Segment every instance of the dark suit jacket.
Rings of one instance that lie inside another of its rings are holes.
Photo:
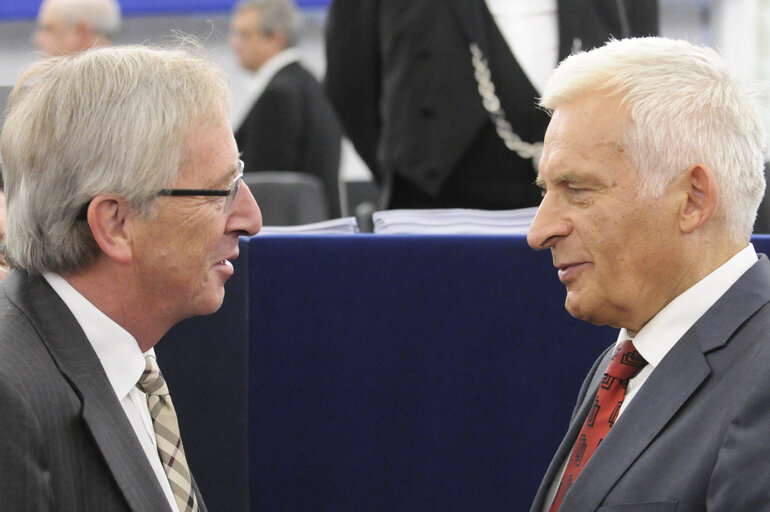
[[[638,512],[753,511],[767,510],[770,506],[770,383],[767,370],[770,361],[770,262],[762,255],[760,261],[747,271],[677,343],[654,370],[587,464],[563,501],[562,510],[571,512],[608,511]],[[531,510],[541,512],[547,492],[572,446],[590,407],[601,377],[610,360],[608,351],[597,362],[583,385],[570,427],[545,476]]]
[[[472,188],[486,181],[488,188],[480,191],[479,207],[504,208],[537,205],[540,195],[532,183],[535,177],[532,161],[521,159],[505,148],[496,133],[481,100],[473,74],[469,44],[475,41],[487,57],[498,96],[515,132],[528,142],[542,141],[549,117],[535,107],[537,92],[521,70],[482,0],[334,0],[328,13],[326,39],[327,65],[325,87],[348,135],[381,184],[388,186],[395,172],[428,194],[439,195],[456,174],[461,176],[454,188]],[[577,46],[587,49],[601,44],[613,34],[620,37],[624,32],[615,0],[559,0],[560,59]],[[625,0],[631,34],[644,35],[657,33],[657,0]]]
[[[25,272],[13,271],[0,287],[0,441],[0,510],[11,512],[45,511],[110,512],[120,511],[151,512],[169,510],[168,503],[134,432],[90,343],[68,308],[41,276],[28,276]],[[195,485],[202,511],[206,509]]]
[[[338,179],[340,160],[342,128],[320,84],[313,75],[295,61],[278,71],[257,100],[236,132],[235,138],[242,155],[246,172],[257,171],[295,171],[308,173],[318,177],[323,182],[331,217],[339,217],[341,210]]]

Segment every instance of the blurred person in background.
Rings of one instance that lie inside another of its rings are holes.
[[[236,138],[247,172],[262,171],[295,171],[314,175],[322,181],[330,215],[337,218],[341,212],[339,175],[342,129],[332,107],[319,82],[300,62],[299,53],[296,48],[300,35],[300,16],[291,0],[247,0],[237,4],[231,23],[230,46],[236,55],[241,67],[254,74],[248,89],[251,100],[243,103],[250,109],[234,121]]]
[[[121,11],[117,0],[44,0],[40,7],[37,20],[37,29],[34,35],[34,43],[47,57],[77,53],[92,48],[110,46],[115,35],[121,27]]]

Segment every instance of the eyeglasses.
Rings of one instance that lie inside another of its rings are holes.
[[[224,211],[227,215],[231,212],[233,203],[242,182],[244,166],[243,161],[239,159],[237,165],[237,175],[233,180],[228,188],[224,190],[198,189],[163,189],[159,191],[157,195],[162,196],[171,196],[175,197],[184,196],[215,196],[226,197]]]
[[[224,213],[229,214],[232,210],[233,204],[242,183],[244,167],[244,163],[240,158],[237,162],[237,174],[228,188],[223,190],[211,189],[162,189],[156,195],[161,196],[180,197],[187,196],[226,197],[224,208]],[[80,209],[76,220],[86,220],[88,207],[90,203],[90,201]]]

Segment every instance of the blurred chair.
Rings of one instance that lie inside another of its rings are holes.
[[[261,171],[245,173],[243,179],[255,198],[261,210],[263,218],[263,224],[267,226],[286,226],[312,223],[329,219],[329,210],[324,193],[323,184],[319,178],[306,173],[287,171]]]

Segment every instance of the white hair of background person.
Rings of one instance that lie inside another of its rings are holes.
[[[121,11],[119,3],[115,0],[54,0],[58,16],[69,24],[74,25],[81,22],[87,22],[93,31],[112,37],[119,32],[121,24]]]
[[[631,120],[620,137],[621,144],[639,173],[641,192],[648,196],[659,196],[673,179],[695,163],[704,163],[713,170],[719,193],[719,201],[715,215],[724,225],[733,241],[749,243],[757,210],[765,190],[763,167],[766,138],[758,104],[752,92],[728,71],[726,64],[716,51],[680,40],[651,37],[613,40],[602,47],[567,57],[552,74],[540,99],[540,105],[551,112],[562,104],[592,91],[605,90],[617,96],[629,111]]]
[[[299,40],[302,21],[300,15],[295,6],[292,0],[245,0],[238,3],[235,8],[235,14],[252,9],[258,9],[260,16],[260,27],[257,27],[263,35],[269,36],[276,32],[284,33],[286,40],[286,48],[296,47]]]
[[[199,44],[184,48],[164,49],[141,46],[123,46],[96,49],[70,56],[45,59],[32,64],[23,72],[9,98],[4,128],[0,138],[8,211],[5,245],[6,256],[12,266],[34,273],[53,272],[62,274],[87,268],[99,251],[87,222],[77,219],[79,210],[98,194],[114,194],[128,199],[141,215],[151,219],[157,212],[153,199],[160,190],[171,185],[177,177],[186,154],[186,141],[191,129],[227,119],[230,94],[227,76],[203,57]]]

